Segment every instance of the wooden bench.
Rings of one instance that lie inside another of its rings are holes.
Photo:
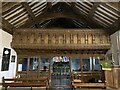
[[[72,81],[72,88],[74,89],[78,87],[92,87],[90,88],[94,87],[105,88],[106,86],[106,84],[104,83],[82,83],[81,80],[77,79],[76,79]]]
[[[46,90],[48,89],[49,85],[49,79],[47,77],[35,78],[19,78],[5,79],[3,76],[2,82],[2,86],[6,88],[4,89],[7,90],[8,87],[31,87],[31,90],[32,90],[32,87],[46,87]]]

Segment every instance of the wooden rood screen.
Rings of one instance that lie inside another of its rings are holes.
[[[109,35],[104,32],[103,30],[93,29],[72,29],[68,30],[60,29],[43,29],[45,30],[39,29],[19,29],[21,30],[16,30],[14,34],[13,33],[12,47],[16,49],[94,49],[92,48],[101,49],[105,49],[110,47],[110,44]]]
[[[7,90],[8,87],[31,87],[31,90],[32,90],[32,87],[46,87],[46,90],[48,89],[49,85],[49,81],[47,77],[36,78],[32,77],[34,78],[17,78],[5,79],[4,76],[2,82],[3,80],[2,85],[4,88],[5,86],[5,90]]]

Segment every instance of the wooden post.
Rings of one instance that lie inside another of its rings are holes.
[[[94,73],[94,61],[93,58],[94,60],[94,55],[92,55],[92,73]]]
[[[27,58],[27,77],[29,75],[29,71],[30,63],[30,58]]]
[[[80,63],[81,73],[81,82],[83,82],[83,73],[82,62],[82,58],[83,60],[82,55],[80,59]]]

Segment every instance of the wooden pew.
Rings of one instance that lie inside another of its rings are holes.
[[[49,88],[49,79],[47,77],[33,78],[35,77],[31,78],[17,78],[5,79],[3,76],[2,81],[2,86],[6,88],[4,89],[7,90],[8,87],[31,87],[31,90],[32,90],[32,87],[46,87],[46,90]]]
[[[106,83],[102,82],[103,81],[99,82],[98,79],[102,79],[98,76],[101,76],[101,71],[100,73],[98,72],[91,73],[87,72],[83,72],[83,74],[81,77],[81,72],[77,72],[75,73],[71,73],[71,81],[72,83],[71,84],[73,88],[74,89],[78,87],[92,87],[90,88],[94,87],[101,88],[106,88]],[[83,76],[83,77],[82,78],[82,76]]]
[[[105,88],[106,86],[106,84],[104,83],[82,83],[81,80],[77,79],[76,79],[72,81],[72,88],[74,89],[78,87],[94,87]]]

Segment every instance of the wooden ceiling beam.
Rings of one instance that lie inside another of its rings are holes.
[[[36,25],[36,20],[35,16],[30,7],[28,3],[26,2],[21,2],[21,3],[27,11],[31,19],[34,23],[34,24],[36,27],[37,29],[38,27],[37,23]]]
[[[71,7],[75,7],[75,2],[71,2]]]
[[[51,2],[47,2],[47,8],[50,9],[52,8],[52,3]]]
[[[97,9],[97,7],[101,4],[98,2],[94,2],[94,3],[91,10],[90,11],[88,15],[88,19],[89,18],[93,17],[94,14]]]
[[[36,17],[36,21],[37,19],[36,23],[38,23],[48,20],[56,18],[62,18],[60,17],[67,18],[76,19],[83,22],[83,23],[87,23],[89,26],[94,27],[103,28],[99,25],[95,23],[97,22],[95,22],[91,19],[88,18],[81,14],[80,15],[80,11],[79,13],[78,10],[76,8],[68,6],[68,5],[64,3],[66,5],[61,4],[64,5],[61,7],[65,9],[61,12],[59,12],[55,9],[57,9],[57,5],[52,7],[52,9],[50,10],[45,10],[47,11],[43,13]],[[22,26],[23,27],[25,27],[29,25],[30,26],[32,26],[32,24],[30,21],[29,23],[31,23],[31,24],[27,24]],[[72,9],[73,12],[71,12]]]
[[[8,21],[3,18],[2,19],[2,28],[7,32],[11,34],[13,34],[13,32],[15,28],[15,27],[8,22]]]

